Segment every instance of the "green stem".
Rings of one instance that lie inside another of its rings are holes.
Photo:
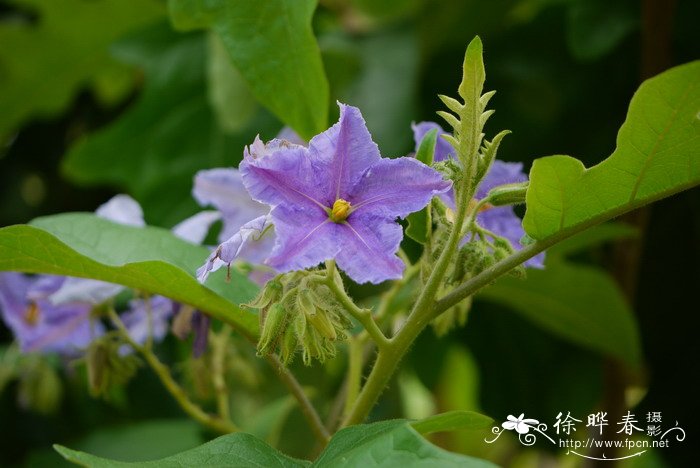
[[[212,356],[211,360],[212,370],[212,383],[216,394],[218,414],[222,420],[230,420],[230,411],[229,394],[225,378],[225,364],[226,352],[231,332],[231,328],[224,324],[220,333],[218,334],[211,333]]]
[[[318,414],[305,393],[303,389],[292,373],[283,365],[277,356],[273,354],[268,354],[265,358],[277,374],[280,379],[290,392],[296,399],[305,418],[309,424],[317,440],[324,446],[327,444],[331,437]]]
[[[369,335],[375,342],[378,348],[381,350],[389,345],[389,341],[380,329],[374,319],[370,310],[366,309],[362,309],[357,306],[347,294],[342,286],[337,283],[335,271],[335,262],[331,260],[326,263],[328,272],[325,283],[331,290],[347,312],[360,322]]]
[[[140,353],[158,377],[166,389],[188,415],[201,424],[217,432],[224,434],[241,431],[234,423],[229,420],[224,420],[207,413],[197,405],[191,401],[186,393],[174,379],[170,373],[168,367],[163,364],[151,350],[144,347],[132,340],[125,326],[114,310],[108,311],[111,320],[118,329],[127,343]]]
[[[351,337],[348,343],[349,360],[349,364],[347,376],[347,388],[345,394],[345,405],[344,414],[349,414],[350,411],[359,394],[361,386],[361,379],[362,377],[364,342],[357,337]]]

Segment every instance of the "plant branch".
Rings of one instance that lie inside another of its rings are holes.
[[[167,366],[162,363],[152,351],[137,343],[132,339],[123,323],[114,310],[110,309],[108,312],[111,320],[117,328],[126,342],[136,350],[146,361],[161,381],[166,389],[188,415],[201,424],[217,432],[224,434],[241,431],[231,420],[224,420],[206,413],[203,409],[189,399],[189,397],[179,384],[173,378]]]
[[[281,362],[277,356],[273,354],[268,354],[265,358],[277,374],[280,379],[290,392],[296,399],[305,418],[309,424],[317,440],[325,447],[330,439],[330,435],[317,412],[306,395],[303,389],[295,377]]]
[[[230,411],[229,394],[225,378],[225,366],[224,364],[228,342],[230,337],[231,329],[228,325],[223,324],[221,332],[218,334],[211,333],[212,355],[211,361],[212,369],[212,383],[216,394],[218,414],[223,420],[230,420]]]

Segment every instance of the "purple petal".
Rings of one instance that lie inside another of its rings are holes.
[[[337,199],[348,199],[351,189],[355,186],[367,169],[382,160],[377,146],[373,141],[360,112],[358,108],[338,103],[340,110],[340,121],[324,132],[314,137],[309,143],[309,154],[314,163],[324,166],[323,173],[327,185],[323,187],[325,194],[324,200],[329,206]]]
[[[67,277],[59,289],[52,294],[48,296],[48,300],[55,305],[71,303],[81,303],[94,305],[103,303],[107,300],[112,298],[121,292],[125,287],[121,285],[90,279],[71,277]]]
[[[399,247],[403,234],[401,226],[392,220],[383,217],[354,213],[342,224],[337,225],[340,232],[337,240],[342,248],[336,257],[339,267],[351,278],[358,283],[370,282],[376,284],[391,279],[400,279],[405,266],[402,260],[395,255]]]
[[[519,240],[526,234],[523,229],[521,219],[516,215],[512,206],[502,206],[488,209],[478,214],[476,220],[479,225],[509,240],[514,249],[520,250],[522,247]],[[525,262],[524,266],[535,268],[544,268],[544,251]]]
[[[217,211],[202,211],[192,216],[177,224],[172,230],[173,234],[178,237],[191,243],[199,245],[203,242],[212,224],[221,219],[221,213]]]
[[[331,221],[325,213],[316,213],[290,206],[277,206],[271,213],[277,236],[277,240],[272,255],[266,263],[281,272],[304,269],[317,266],[318,264],[335,256],[340,248],[336,239],[339,225]]]
[[[32,280],[23,274],[12,272],[2,272],[0,275],[0,313],[8,327],[14,329],[14,325],[22,316],[27,308],[28,304],[26,298],[28,290],[32,284]]]
[[[121,318],[128,331],[131,338],[136,342],[143,345],[149,337],[149,315],[148,311],[150,307],[153,340],[157,342],[161,341],[167,333],[170,318],[174,312],[174,306],[172,301],[162,296],[154,296],[148,299],[136,299],[129,302],[129,310],[121,314]]]
[[[272,250],[275,237],[271,217],[268,215],[259,217],[247,223],[229,239],[220,245],[208,258],[205,264],[197,270],[197,277],[200,282],[205,282],[209,274],[230,263],[237,259],[245,260],[255,264],[262,264]]]
[[[475,195],[477,199],[484,198],[491,189],[497,186],[513,183],[524,182],[528,180],[527,175],[522,171],[523,167],[523,163],[516,163],[504,162],[499,160],[495,160],[489,170],[480,183],[478,187]]]
[[[140,227],[145,226],[145,223],[142,209],[138,203],[134,199],[129,196],[124,194],[120,194],[115,196],[99,207],[95,212],[97,216],[107,219],[116,223]]]
[[[219,236],[220,241],[228,239],[248,221],[269,212],[269,208],[264,205],[253,200],[243,184],[240,171],[233,169],[221,168],[201,171],[196,174],[194,181],[193,196],[201,206],[212,206],[221,212],[224,224],[222,231]]]
[[[193,347],[193,357],[198,358],[205,353],[208,343],[208,334],[210,326],[210,317],[196,310],[192,316],[192,327],[194,336]]]
[[[404,217],[413,212],[420,210],[428,204],[434,195],[447,192],[451,187],[451,182],[444,180],[438,172],[415,159],[406,157],[395,159],[382,159],[365,172],[363,176],[357,183],[348,199],[351,203],[352,209],[358,213],[370,213],[389,218]]]
[[[415,151],[417,151],[424,136],[430,131],[434,129],[438,130],[437,135],[438,137],[436,143],[433,159],[434,162],[438,162],[443,161],[449,158],[455,158],[455,151],[451,144],[439,135],[447,134],[440,125],[434,122],[424,121],[417,124],[412,124],[413,134],[414,132]]]
[[[305,148],[293,148],[279,150],[259,158],[248,157],[241,162],[240,169],[244,184],[253,199],[271,206],[276,206],[280,204],[292,204],[305,207],[310,210],[325,213],[325,208],[331,205],[321,197],[323,191],[319,189],[327,178],[312,163]]]

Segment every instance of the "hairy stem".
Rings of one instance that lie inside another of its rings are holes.
[[[380,329],[377,324],[373,319],[371,311],[367,309],[362,309],[357,306],[347,294],[342,286],[337,283],[335,272],[335,262],[331,260],[326,263],[328,271],[325,283],[331,290],[347,312],[351,314],[355,319],[359,321],[380,350],[388,346],[389,341]]]
[[[125,326],[114,310],[109,310],[109,314],[110,318],[121,334],[125,341],[137,351],[141,355],[158,377],[166,389],[177,402],[184,412],[201,424],[217,432],[224,434],[241,431],[232,421],[219,418],[207,413],[200,407],[189,399],[188,395],[174,379],[171,374],[168,367],[162,363],[152,351],[152,350],[140,345],[132,340]]]

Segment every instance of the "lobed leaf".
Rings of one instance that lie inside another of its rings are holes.
[[[530,173],[530,185],[527,196],[527,209],[523,223],[526,232],[533,238],[541,240],[565,230],[576,230],[612,218],[632,209],[700,184],[700,81],[700,60],[669,70],[643,83],[632,99],[626,119],[617,136],[617,147],[611,156],[596,166],[586,169],[581,162],[568,156],[557,155],[535,160]]]

